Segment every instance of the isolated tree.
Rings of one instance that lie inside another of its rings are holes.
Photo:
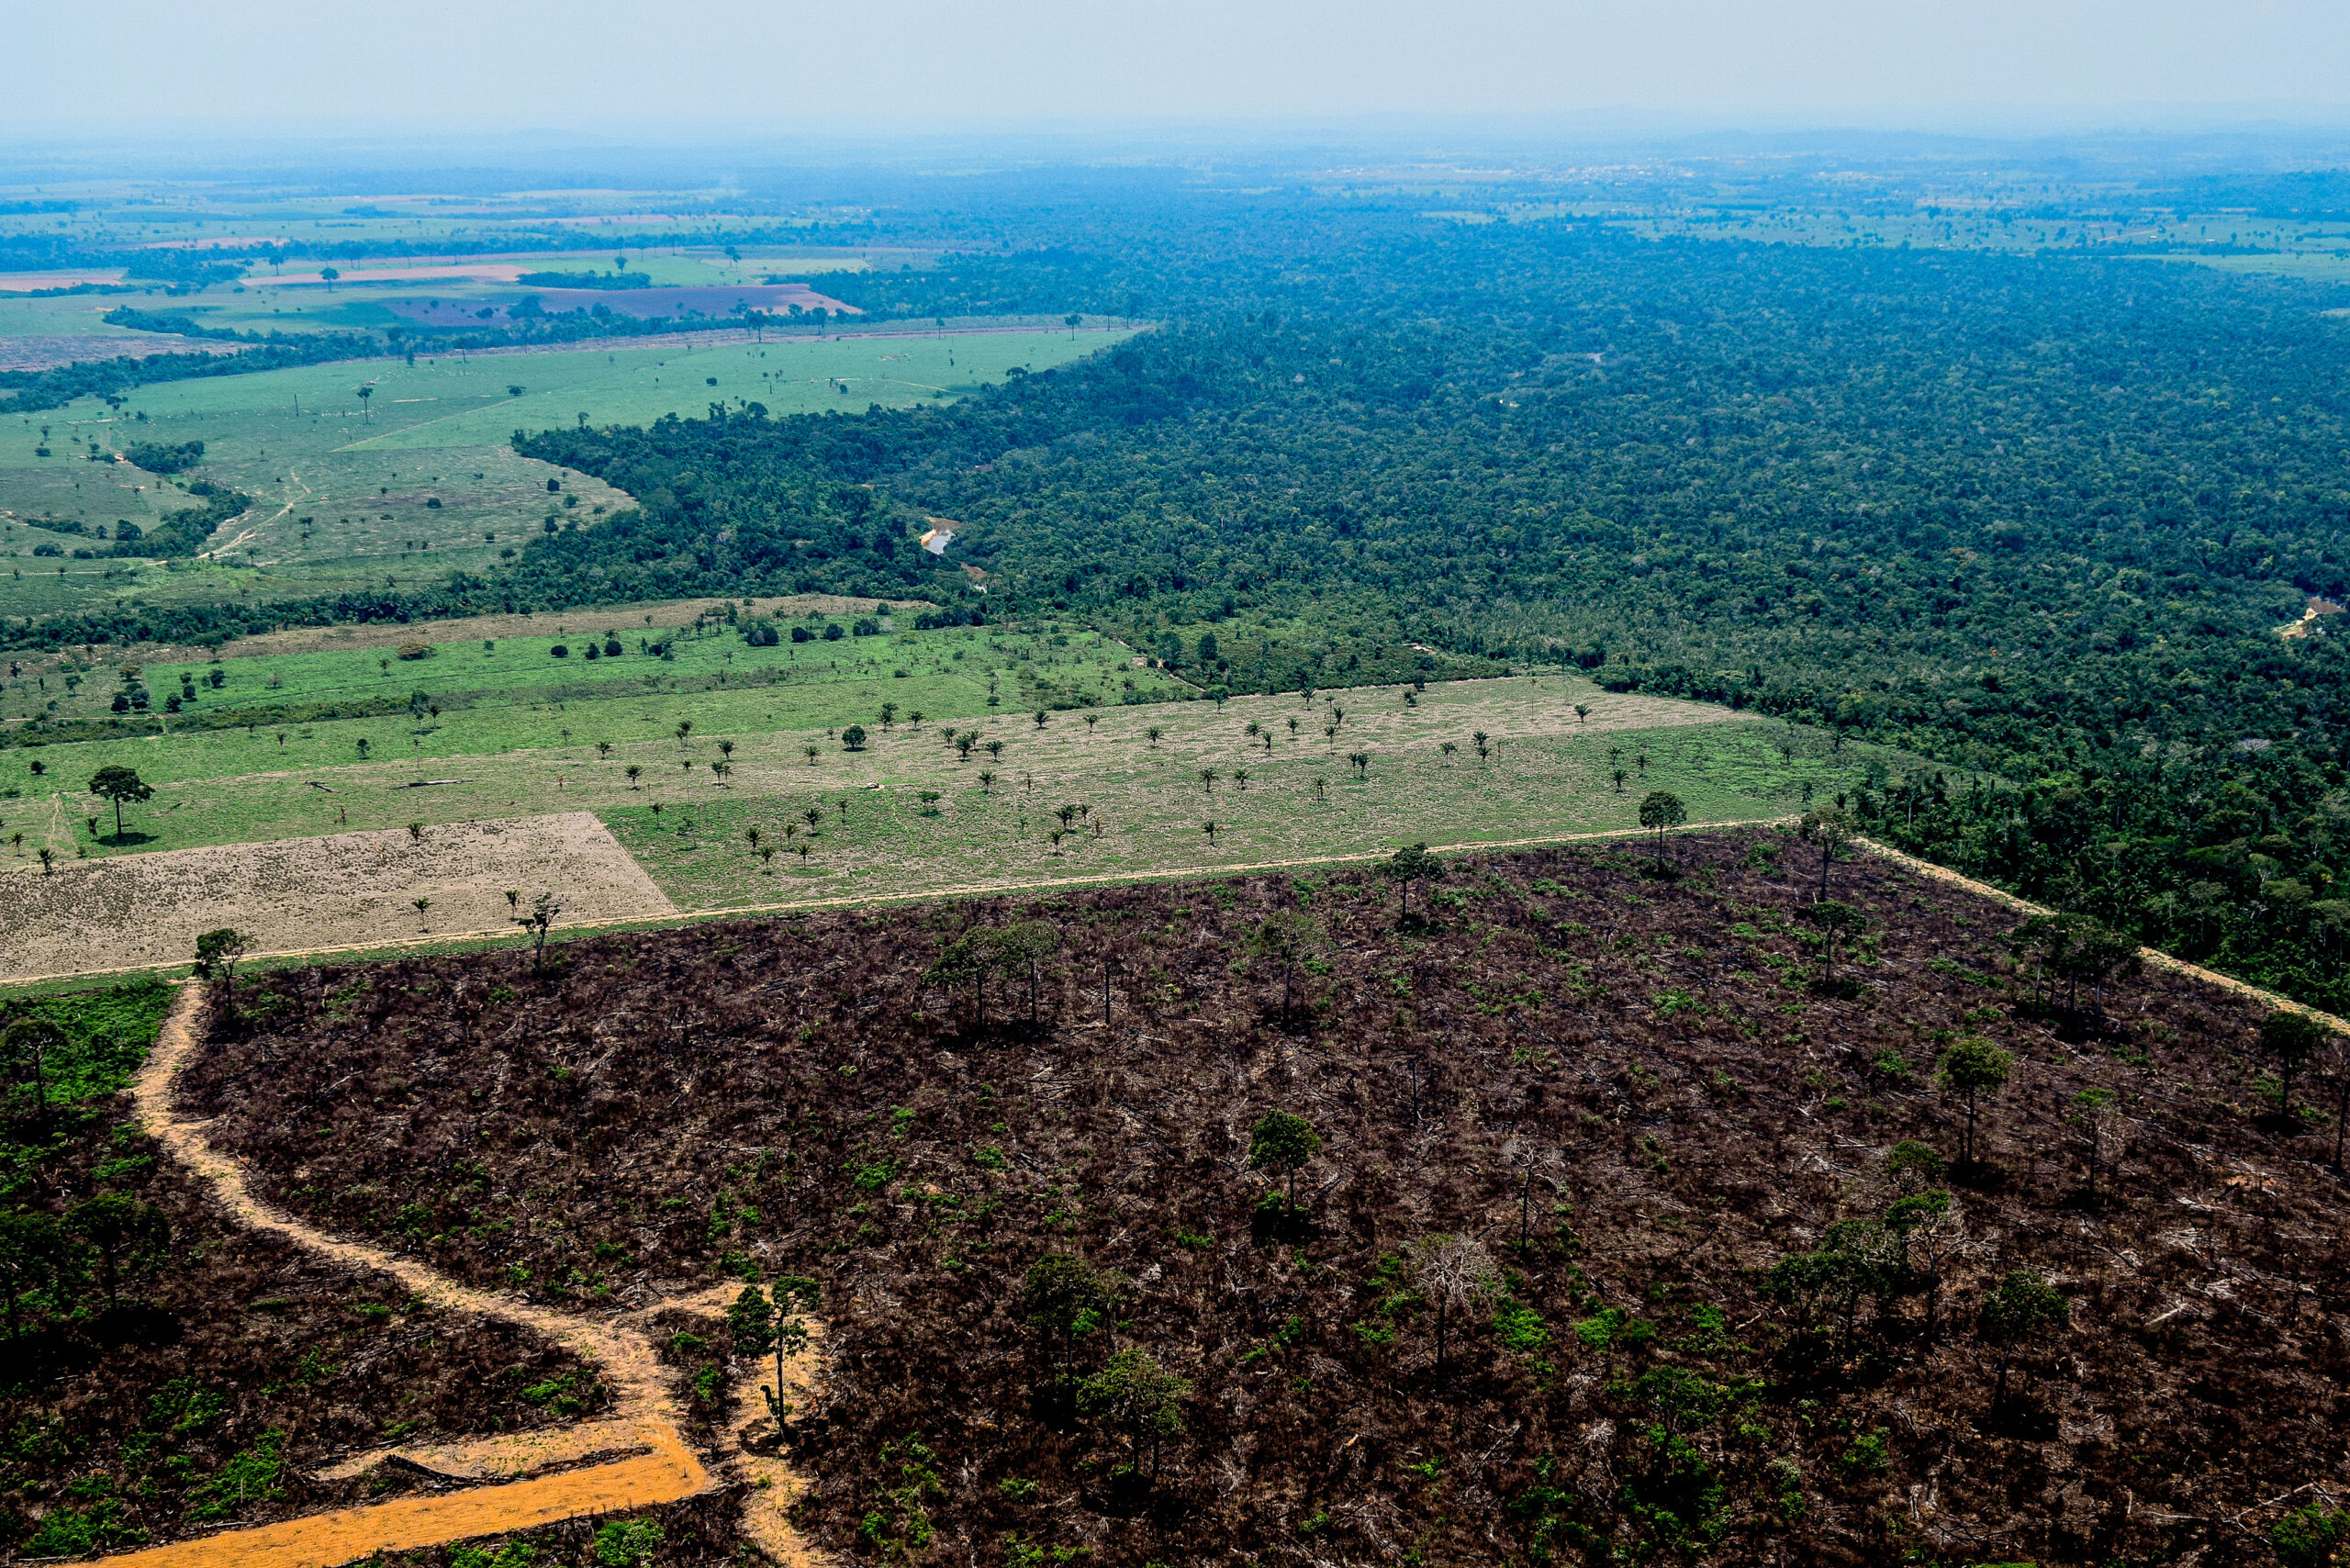
[[[761,1390],[771,1418],[781,1428],[791,1409],[785,1400],[785,1361],[804,1352],[812,1338],[800,1312],[815,1310],[821,1291],[815,1280],[788,1275],[776,1282],[772,1302],[757,1284],[747,1284],[728,1310],[727,1323],[738,1354],[752,1356],[772,1351],[775,1362],[775,1388]]]
[[[64,1215],[66,1227],[98,1253],[103,1293],[110,1304],[118,1299],[120,1281],[125,1272],[140,1271],[159,1264],[172,1235],[168,1220],[159,1208],[122,1193],[106,1193],[73,1205]]]
[[[1965,1036],[1953,1043],[1942,1055],[1938,1076],[1944,1086],[1965,1096],[1966,1120],[1961,1157],[1962,1165],[1973,1165],[1975,1159],[1975,1132],[1978,1094],[1985,1090],[1995,1091],[2008,1082],[2013,1065],[2013,1056],[1981,1036]]]
[[[1438,879],[1443,875],[1443,864],[1439,858],[1430,854],[1424,842],[1397,851],[1381,865],[1382,875],[1399,885],[1402,891],[1402,906],[1399,918],[1408,920],[1410,893],[1414,885],[1424,879]]]
[[[235,966],[254,946],[254,938],[228,926],[202,933],[196,943],[195,972],[200,978],[219,978],[229,998],[233,1002],[233,980]]]
[[[1326,946],[1326,936],[1321,923],[1300,911],[1277,911],[1260,923],[1247,939],[1249,954],[1279,966],[1283,984],[1281,1013],[1285,1020],[1291,1013],[1294,969]]]
[[[1267,1112],[1252,1127],[1249,1156],[1249,1169],[1266,1170],[1287,1179],[1286,1208],[1295,1210],[1294,1191],[1297,1174],[1322,1148],[1322,1141],[1309,1121],[1292,1113],[1278,1109]]]
[[[2258,1037],[2261,1050],[2277,1062],[2280,1087],[2279,1111],[2288,1117],[2292,1114],[2292,1087],[2295,1077],[2313,1058],[2328,1033],[2313,1017],[2280,1008],[2266,1014],[2260,1023]]]
[[[1926,1282],[1926,1335],[1930,1341],[1936,1332],[1940,1287],[1945,1260],[1958,1235],[1950,1193],[1941,1188],[1929,1188],[1898,1199],[1887,1208],[1884,1226],[1902,1242],[1906,1265]]]
[[[1678,796],[1667,790],[1655,790],[1645,796],[1639,808],[1639,822],[1642,828],[1655,831],[1657,837],[1656,857],[1661,864],[1665,858],[1665,833],[1680,826],[1688,820],[1685,807]]]
[[[1081,1258],[1067,1254],[1047,1254],[1030,1266],[1024,1278],[1020,1311],[1024,1321],[1059,1343],[1064,1374],[1072,1363],[1075,1338],[1100,1325],[1125,1282],[1116,1273],[1097,1270]]]
[[[554,920],[561,913],[562,905],[551,893],[543,891],[536,897],[529,913],[515,918],[514,923],[535,934],[533,969],[538,970],[543,967],[543,951],[548,934]]]
[[[334,291],[334,285],[341,274],[339,269],[332,266],[325,266],[320,268],[319,276],[328,286],[330,294]]]
[[[845,750],[853,752],[864,750],[867,738],[867,734],[861,725],[851,724],[841,733],[841,740]]]
[[[4,1303],[10,1338],[24,1333],[24,1305],[37,1297],[59,1294],[58,1287],[77,1273],[75,1246],[55,1216],[39,1210],[26,1209],[0,1213],[0,1303]]]
[[[2112,1119],[2116,1096],[2112,1091],[2099,1086],[2090,1086],[2075,1094],[2070,1119],[2082,1128],[2082,1136],[2087,1150],[2087,1199],[2094,1208],[2098,1200],[2098,1179],[2100,1168],[2104,1164],[2107,1130]]]
[[[1180,1406],[1191,1391],[1191,1385],[1170,1373],[1152,1357],[1136,1347],[1117,1352],[1101,1371],[1081,1382],[1077,1392],[1079,1409],[1125,1433],[1130,1438],[1130,1469],[1137,1474],[1142,1471],[1141,1446],[1146,1437],[1152,1446],[1151,1474],[1157,1476],[1162,1442],[1183,1431]]]
[[[1833,985],[1833,963],[1836,944],[1840,937],[1849,939],[1855,937],[1870,924],[1869,917],[1857,908],[1839,902],[1823,900],[1804,907],[1798,912],[1801,918],[1819,929],[1823,936],[1825,956],[1823,984]]]
[[[1219,776],[1218,770],[1213,767],[1203,767],[1199,770],[1197,775],[1203,786],[1205,793],[1212,797],[1214,784]]]
[[[69,1043],[63,1032],[51,1021],[35,1015],[17,1019],[0,1031],[0,1058],[5,1058],[11,1074],[20,1082],[29,1081],[35,1090],[35,1114],[45,1120],[48,1112],[47,1083],[50,1067],[68,1047]]]
[[[2005,1406],[2009,1368],[2023,1349],[2061,1327],[2068,1321],[2068,1310],[2063,1297],[2038,1272],[2021,1269],[2010,1271],[1998,1287],[1985,1296],[1977,1314],[1977,1334],[1999,1353],[1992,1413],[1996,1416]]]
[[[638,783],[643,772],[642,765],[631,764],[624,768],[625,776],[629,782],[630,788],[634,789],[639,787]]]
[[[375,389],[372,385],[364,384],[356,389],[356,394],[363,405],[363,420],[364,423],[372,424],[372,415],[370,409],[371,401]]]
[[[1575,703],[1572,708],[1577,718],[1579,724],[1587,721],[1587,717],[1590,711],[1588,705],[1581,703]]]
[[[1448,1235],[1437,1235],[1420,1238],[1410,1249],[1409,1264],[1415,1289],[1436,1311],[1437,1335],[1436,1376],[1442,1377],[1447,1358],[1449,1319],[1454,1312],[1472,1309],[1502,1294],[1504,1286],[1498,1268],[1482,1241]]]
[[[1837,857],[1849,844],[1853,834],[1852,821],[1841,807],[1831,806],[1815,809],[1805,813],[1798,823],[1798,836],[1802,841],[1818,848],[1821,858],[1818,899],[1827,898],[1830,870]]]
[[[1020,921],[995,929],[991,958],[998,972],[1008,977],[1024,974],[1028,989],[1031,1025],[1036,1021],[1040,967],[1060,945],[1058,929],[1045,921]]]
[[[116,841],[121,839],[124,831],[121,813],[124,801],[142,802],[152,797],[152,788],[144,783],[134,769],[122,765],[109,765],[97,769],[89,781],[87,791],[113,802],[117,824]]]

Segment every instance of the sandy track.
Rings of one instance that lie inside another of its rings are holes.
[[[101,972],[187,961],[199,933],[229,924],[246,932],[267,950],[404,941],[425,934],[512,929],[504,890],[518,890],[526,902],[543,889],[558,894],[569,921],[598,923],[675,914],[676,907],[591,812],[430,825],[418,837],[402,829],[79,860],[62,859],[47,876],[34,865],[0,881],[0,980]],[[411,901],[431,901],[420,915]]]
[[[2146,946],[2136,949],[2142,961],[2258,1002],[2273,1009],[2299,1013],[2320,1022],[2336,1034],[2350,1036],[2350,1021],[2346,1021],[2225,974],[2199,966]],[[2023,914],[2050,914],[2056,912],[2000,889],[1868,839],[1855,837],[1853,844],[1921,876],[1963,889]]]
[[[200,1179],[236,1220],[357,1268],[392,1275],[427,1303],[526,1327],[597,1363],[615,1395],[615,1415],[569,1430],[380,1450],[363,1457],[362,1469],[395,1452],[453,1474],[507,1475],[615,1448],[638,1450],[609,1462],[440,1495],[406,1497],[119,1554],[106,1561],[143,1568],[333,1568],[374,1554],[527,1529],[567,1518],[667,1503],[711,1489],[720,1483],[686,1443],[681,1405],[647,1338],[633,1323],[671,1307],[699,1312],[722,1311],[731,1288],[722,1285],[608,1321],[583,1318],[515,1297],[463,1285],[410,1259],[319,1230],[256,1197],[241,1165],[211,1147],[201,1124],[178,1115],[173,1087],[201,1041],[205,992],[192,983],[185,987],[132,1090],[140,1123]],[[796,1564],[819,1561],[780,1512],[802,1484],[796,1479],[749,1494],[746,1525],[756,1539],[777,1540],[779,1558]],[[729,1444],[730,1462],[746,1461]]]

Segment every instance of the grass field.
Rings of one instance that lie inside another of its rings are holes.
[[[668,661],[637,650],[662,630],[593,612],[563,618],[561,633],[440,644],[432,657],[402,662],[383,647],[319,649],[145,668],[140,678],[158,697],[193,677],[199,712],[252,717],[252,727],[182,728],[162,736],[22,746],[0,753],[0,865],[38,879],[40,849],[82,876],[84,861],[408,828],[431,835],[440,824],[593,812],[675,904],[686,910],[889,896],[1066,879],[1130,876],[1374,853],[1405,843],[1498,843],[1633,828],[1646,791],[1671,789],[1696,822],[1774,818],[1851,782],[1870,761],[1915,762],[1699,704],[1607,692],[1562,674],[1436,684],[1407,706],[1403,687],[1173,702],[1188,689],[1095,635],[968,628],[753,647],[722,626],[677,638]],[[155,793],[129,809],[122,836],[85,781],[110,763],[133,767]],[[470,874],[461,860],[415,872],[443,908],[471,907],[449,892]],[[112,672],[92,669],[60,707],[103,711]],[[628,652],[588,664],[581,633],[619,633]],[[66,937],[69,950],[110,951],[119,938]],[[355,935],[320,929],[319,942],[380,938],[374,927]],[[393,706],[365,717],[327,717],[330,708]]]
[[[643,424],[670,412],[701,418],[711,402],[761,402],[778,415],[941,400],[1000,380],[1015,364],[1038,371],[1097,350],[1119,334],[1059,330],[493,354],[368,361],[140,387],[118,414],[93,401],[0,424],[0,616],[52,613],[104,602],[280,598],[437,579],[452,569],[492,571],[551,510],[588,520],[627,501],[617,490],[511,453],[511,432],[576,422]],[[146,528],[187,498],[142,470],[86,459],[139,442],[205,442],[205,463],[188,475],[230,485],[256,498],[256,507],[212,541],[212,561],[173,565],[31,556],[36,546],[90,543],[28,525],[31,517],[112,528],[125,519]],[[565,485],[560,498],[544,490],[549,477]]]

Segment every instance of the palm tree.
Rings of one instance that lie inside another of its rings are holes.
[[[356,394],[363,405],[363,422],[372,424],[372,416],[370,410],[370,400],[375,392],[372,385],[363,385],[356,389]]]

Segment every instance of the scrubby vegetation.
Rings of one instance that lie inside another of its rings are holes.
[[[9,1085],[0,1175],[0,1557],[56,1558],[159,1540],[228,1522],[263,1519],[361,1497],[390,1482],[318,1483],[304,1473],[329,1454],[374,1443],[546,1424],[596,1406],[604,1397],[596,1370],[527,1335],[429,1310],[389,1280],[346,1270],[223,1221],[200,1186],[133,1125],[122,1090],[146,1052],[172,992],[164,985],[142,985],[0,1008]]]
[[[2339,1524],[2307,1486],[2333,1474],[2349,1357],[2335,1128],[2310,1104],[2344,1082],[2332,1041],[2280,1065],[2254,1004],[2165,971],[2136,972],[2098,928],[2016,917],[1871,857],[1820,865],[1819,840],[1761,832],[1687,840],[1678,862],[1615,847],[1300,879],[1259,879],[705,927],[503,953],[256,976],[187,1081],[188,1100],[285,1204],[332,1226],[391,1240],[458,1276],[612,1307],[727,1276],[820,1298],[828,1333],[822,1406],[792,1413],[788,1439],[817,1480],[804,1518],[831,1548],[884,1562],[1426,1561],[2269,1562]],[[699,1389],[767,1341],[708,1323],[671,1345]],[[1826,887],[1837,931],[1796,919]]]

